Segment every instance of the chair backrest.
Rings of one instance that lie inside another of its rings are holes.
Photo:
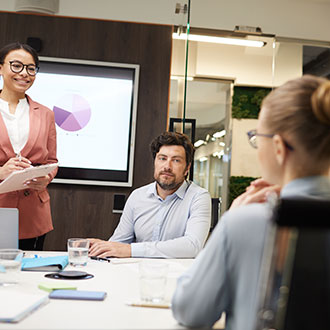
[[[211,207],[212,205],[211,212],[211,221],[210,232],[213,231],[213,230],[217,224],[219,219],[219,213],[220,199],[218,198],[212,198],[211,201],[212,202]]]
[[[274,224],[270,231],[265,250],[261,275],[260,301],[257,325],[257,329],[297,330],[308,329],[329,329],[330,325],[330,201],[311,199],[282,199],[274,211]]]

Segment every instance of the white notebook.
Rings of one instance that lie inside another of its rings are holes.
[[[49,301],[48,295],[41,294],[37,293],[26,293],[13,290],[9,290],[0,287],[0,322],[13,323],[18,322],[45,304]]]

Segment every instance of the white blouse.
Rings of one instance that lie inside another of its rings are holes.
[[[11,114],[9,111],[9,104],[5,101],[0,98],[0,111],[8,132],[9,138],[15,153],[19,154],[27,142],[29,133],[29,105],[26,98],[20,99],[18,105],[17,105],[15,114]]]

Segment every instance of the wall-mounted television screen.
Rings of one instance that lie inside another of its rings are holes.
[[[76,184],[86,184],[120,186],[132,186],[133,174],[134,146],[139,74],[139,65],[55,58],[40,57],[40,69],[33,86],[26,92],[32,99],[54,110],[57,134],[57,154],[60,166],[54,182]]]

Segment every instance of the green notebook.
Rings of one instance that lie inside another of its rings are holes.
[[[22,270],[25,271],[46,271],[44,272],[53,271],[59,271],[64,269],[68,264],[68,256],[56,256],[52,257],[48,257],[28,258],[23,258],[22,263]]]
[[[72,286],[72,285],[61,282],[43,282],[38,285],[38,288],[48,292],[51,292],[55,290],[76,290],[77,288],[76,286]]]

